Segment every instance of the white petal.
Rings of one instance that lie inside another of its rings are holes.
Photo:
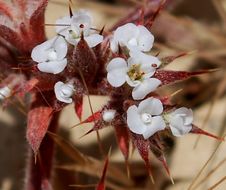
[[[57,37],[54,37],[54,38],[44,42],[44,43],[41,44],[36,46],[37,47],[34,47],[31,54],[31,58],[35,61],[38,62],[42,62],[47,61],[48,57],[48,52],[47,50],[51,48],[52,46],[53,48],[54,42],[55,41]]]
[[[40,71],[43,72],[54,74],[57,74],[63,71],[67,65],[67,60],[65,57],[65,59],[58,61],[52,61],[39,63],[37,66]]]
[[[72,98],[70,97],[66,97],[62,95],[62,91],[65,87],[66,86],[68,85],[63,83],[63,82],[60,81],[56,83],[54,87],[54,91],[57,99],[58,100],[65,103],[72,103]],[[71,86],[72,85],[68,86],[73,92],[73,88],[71,88]]]
[[[89,46],[90,48],[94,47],[99,44],[103,41],[103,36],[98,34],[92,34],[84,38]]]
[[[111,38],[110,45],[110,49],[113,50],[111,51],[115,53],[119,51],[118,50],[119,43],[113,38],[112,40]]]
[[[173,114],[177,114],[181,116],[182,118],[183,116],[184,121],[184,125],[188,125],[192,124],[193,120],[193,113],[192,109],[189,109],[185,107],[180,107],[182,108],[176,109],[173,113]]]
[[[125,60],[121,58],[115,58],[109,62],[106,69],[108,73],[107,75],[107,79],[110,84],[114,87],[118,87],[124,84],[126,80],[127,64]]]
[[[146,52],[150,51],[151,47],[152,48],[154,40],[154,37],[148,29],[141,25],[138,26],[139,30],[138,45],[140,50]]]
[[[163,116],[156,116],[152,118],[152,121],[150,125],[148,125],[144,133],[143,134],[144,138],[147,139],[153,135],[157,132],[162,130],[165,129],[166,125],[162,117]]]
[[[57,58],[58,60],[62,60],[67,54],[68,48],[67,44],[65,40],[62,36],[58,36],[55,42],[54,43],[54,48],[57,54]]]
[[[5,87],[0,88],[0,100],[4,100],[6,98],[10,97],[11,93],[11,89],[9,87],[5,86]]]
[[[127,42],[133,38],[136,38],[139,34],[139,30],[135,24],[131,23],[128,23],[124,25],[119,27],[115,30],[114,35],[115,40],[118,40],[120,42]]]
[[[151,97],[146,99],[141,102],[140,103],[138,107],[138,112],[139,114],[146,113],[153,115],[160,115],[163,111],[163,105],[162,103],[159,99]]]
[[[67,32],[70,28],[71,24],[71,20],[70,16],[66,16],[66,17],[61,18],[57,20],[56,21],[56,31],[57,33],[62,35],[65,36],[66,36]],[[63,26],[60,26],[61,25]],[[69,26],[66,26],[67,25]]]
[[[161,84],[161,81],[157,79],[153,78],[148,78],[150,79],[145,79],[142,83],[133,89],[132,94],[133,99],[138,100],[142,99],[148,94],[153,91],[155,91],[157,87]]]
[[[127,111],[127,122],[129,129],[133,132],[137,134],[143,134],[146,129],[146,127],[141,120],[140,116],[137,111],[137,108],[134,104],[132,107],[131,105]]]
[[[71,23],[72,29],[76,31],[77,33],[81,34],[82,31],[84,35],[85,36],[89,35],[91,26],[91,19],[90,15],[86,14],[88,13],[84,11],[79,11],[77,12],[73,15]],[[80,25],[83,25],[83,27],[80,27]]]
[[[182,119],[180,116],[176,115],[172,117],[171,117],[170,121],[170,125],[169,125],[173,135],[176,136],[180,137],[181,136],[186,134],[190,132],[192,128],[192,125],[184,125],[183,117]]]

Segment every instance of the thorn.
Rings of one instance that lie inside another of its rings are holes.
[[[104,25],[100,31],[99,34],[102,35],[104,33],[105,25]]]
[[[176,91],[169,96],[172,97],[173,97],[183,91],[183,89],[180,89]]]
[[[149,172],[149,177],[153,185],[154,183],[155,185],[155,181],[152,174],[150,173]]]
[[[37,163],[37,153],[34,154],[34,160],[36,166]]]
[[[84,137],[94,131],[93,130],[92,128],[91,130],[90,130],[83,135],[78,139],[80,139]]]
[[[70,17],[73,17],[73,14],[71,6],[72,8],[72,0],[69,0],[68,4],[69,2],[69,13]]]
[[[125,160],[127,174],[129,180],[130,178],[131,180],[131,175],[129,163],[128,159]]]

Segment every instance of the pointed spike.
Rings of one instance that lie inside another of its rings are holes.
[[[91,129],[79,138],[80,139],[86,136],[95,130]]]
[[[81,122],[71,127],[72,128],[74,128],[78,126],[83,124],[88,123],[94,122],[100,120],[102,116],[102,111],[99,111],[90,116],[88,118]]]
[[[102,117],[102,111],[97,111],[99,112],[96,112],[85,120],[83,123],[88,123],[100,120]]]
[[[68,7],[69,5],[69,13],[70,17],[73,17],[72,4],[72,0],[69,0],[68,5],[69,3]]]
[[[96,188],[96,190],[105,190],[105,182],[107,171],[107,170],[109,163],[109,159],[111,152],[111,146],[108,153],[108,154],[105,160],[104,167],[103,169],[101,178]]]
[[[220,141],[224,141],[226,140],[222,137],[219,137],[210,133],[207,132],[201,129],[194,125],[192,125],[192,131],[191,129],[190,133],[199,134],[200,134],[214,138]]]
[[[167,163],[164,155],[162,155],[162,156],[158,158],[162,163],[164,168],[165,168],[166,171],[168,175],[169,176],[172,183],[173,185],[174,183],[174,181],[170,171]]]
[[[161,63],[161,67],[164,67],[168,65],[174,61],[175,60],[181,57],[185,57],[184,56],[192,54],[192,52],[184,52],[180,53],[178,55],[172,56],[168,56],[161,59],[162,65]]]
[[[198,75],[210,73],[218,71],[220,69],[203,70],[192,72],[181,71],[177,71],[165,70],[160,69],[155,72],[154,77],[160,80],[163,83],[160,85],[167,85],[178,82],[178,81],[185,80],[193,76],[197,76]]]
[[[100,31],[99,34],[102,35],[103,35],[105,27],[105,24]]]
[[[132,140],[134,144],[137,148],[140,155],[145,163],[146,168],[148,172],[150,178],[153,184],[155,184],[155,183],[152,173],[149,157],[149,149],[150,143],[149,141],[144,139],[141,135],[139,135],[132,133]]]
[[[131,174],[130,169],[129,160],[127,160],[129,159],[125,160],[126,168],[128,179],[131,179]]]
[[[166,2],[166,0],[162,0],[160,3],[160,4],[157,9],[153,14],[149,21],[145,23],[145,27],[146,26],[149,28],[152,26],[155,20],[159,14],[162,9],[163,9]]]

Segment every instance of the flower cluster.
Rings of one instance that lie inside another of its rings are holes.
[[[193,118],[191,110],[186,108],[180,108],[171,113],[163,113],[163,104],[159,99],[151,97],[144,99],[149,94],[157,89],[157,87],[161,85],[161,81],[158,79],[153,77],[157,69],[160,67],[161,63],[158,58],[149,54],[154,42],[154,37],[151,33],[145,26],[139,25],[138,26],[132,23],[129,23],[117,28],[113,35],[110,45],[112,52],[118,53],[120,49],[124,50],[123,54],[126,59],[121,57],[116,57],[111,60],[107,66],[107,81],[114,87],[120,87],[126,83],[132,88],[132,98],[135,100],[144,100],[139,103],[138,107],[135,105],[130,106],[127,111],[127,124],[130,130],[134,133],[143,135],[146,140],[157,132],[165,129],[167,124],[175,136],[180,136],[189,132],[192,128],[192,124]]]
[[[91,16],[87,12],[83,11],[79,11],[74,13],[72,17],[68,16],[62,18],[56,21],[56,31],[58,35],[55,37],[35,47],[32,51],[31,57],[34,61],[38,63],[37,66],[38,70],[45,73],[55,74],[59,74],[64,71],[68,64],[67,56],[68,50],[68,43],[76,48],[76,46],[81,39],[82,36],[90,48],[94,47],[99,44],[103,41],[103,36],[95,33],[95,31],[92,26]],[[73,83],[67,82],[65,83],[60,81],[55,84],[54,89],[55,94],[58,101],[66,103],[72,103],[72,98],[74,91]]]
[[[134,105],[130,106],[127,111],[127,124],[130,130],[134,133],[143,135],[144,138],[147,139],[157,132],[165,129],[168,124],[174,136],[180,136],[189,132],[192,128],[192,124],[193,118],[191,110],[186,108],[180,108],[171,113],[163,113],[163,103],[158,99],[151,97],[146,98],[149,94],[157,89],[161,85],[161,81],[154,77],[155,72],[161,65],[161,61],[156,57],[150,54],[150,51],[153,46],[154,41],[154,37],[151,33],[145,26],[129,23],[119,27],[114,31],[113,36],[110,41],[110,48],[115,57],[110,61],[106,67],[107,75],[107,79],[111,86],[117,88],[122,86],[126,83],[132,90],[131,94],[133,99],[137,101],[141,101],[138,106]],[[68,46],[72,46],[76,47],[83,36],[83,38],[91,49],[103,41],[103,36],[96,33],[91,24],[92,22],[91,17],[86,11],[77,11],[72,17],[68,16],[61,18],[56,21],[56,28],[57,36],[35,47],[32,52],[31,56],[34,61],[38,63],[37,67],[39,71],[52,74],[59,74],[64,71],[68,64],[67,56],[68,52]],[[57,81],[54,86],[54,91],[58,101],[66,103],[73,103],[72,97],[75,91],[73,82],[67,82]],[[103,113],[103,121],[108,122],[113,120],[116,114],[116,110],[106,110]],[[120,49],[123,53],[123,56],[119,56]]]

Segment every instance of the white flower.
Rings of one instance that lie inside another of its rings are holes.
[[[110,109],[108,110],[104,110],[103,114],[102,115],[103,120],[106,122],[110,122],[115,118],[116,110]]]
[[[134,105],[130,107],[127,111],[127,123],[130,130],[134,133],[143,135],[144,138],[147,139],[157,132],[161,130],[165,129],[166,126],[164,121],[161,115],[163,111],[163,106],[160,100],[159,100],[155,98],[149,98],[139,103],[138,107]]]
[[[56,23],[56,32],[59,34],[63,35],[70,44],[75,45],[80,41],[82,33],[83,33],[84,37],[84,38],[87,43],[91,48],[94,47],[103,41],[103,36],[98,34],[93,33],[92,27],[91,23],[92,23],[90,15],[87,12],[83,11],[79,11],[75,13],[74,13],[72,17],[67,16],[57,20]]]
[[[68,83],[69,84],[64,84],[64,83],[60,81],[56,83],[54,87],[55,94],[57,99],[58,100],[65,103],[72,103],[72,98],[70,97],[72,97],[74,92],[74,88],[72,84]]]
[[[177,109],[168,115],[169,121],[169,126],[174,136],[178,136],[178,137],[186,134],[190,132],[192,128],[193,117],[193,113],[192,110],[184,107]]]
[[[48,73],[57,74],[63,71],[67,65],[67,59],[65,58],[67,54],[67,50],[68,50],[67,44],[64,38],[60,36],[57,36],[52,39],[45,42],[35,47],[32,51],[31,57],[35,62],[39,62],[37,66],[40,71]]]
[[[161,83],[161,81],[155,78],[150,78],[155,72],[156,68],[160,65],[160,61],[155,57],[150,55],[147,55],[141,52],[135,51],[131,51],[130,56],[132,56],[128,59],[128,63],[123,59],[118,57],[111,60],[106,69],[107,69],[108,74],[107,75],[107,79],[110,84],[114,87],[119,87],[123,85],[126,81],[131,87],[135,87],[134,88],[132,92],[132,97],[136,100],[142,99],[148,94],[156,89]]]
[[[0,88],[0,100],[5,100],[3,99],[7,98],[11,96],[11,89],[9,87],[5,86],[6,87]]]
[[[118,28],[117,28],[114,33],[113,37],[110,44],[111,49],[113,52],[117,52],[118,50],[118,45],[123,46],[121,47],[126,47],[130,50],[134,50],[133,49],[145,52],[148,52],[152,48],[154,40],[154,37],[149,30],[145,27],[141,25],[138,25],[138,26],[132,23],[128,23]]]

